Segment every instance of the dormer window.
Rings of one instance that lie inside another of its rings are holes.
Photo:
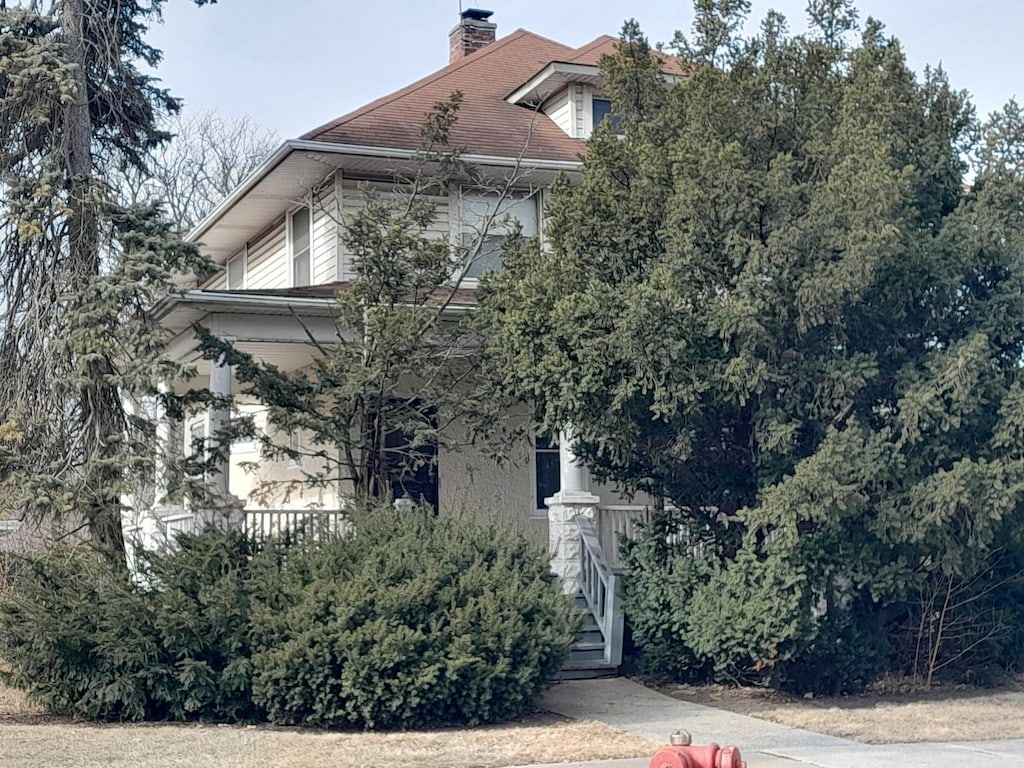
[[[607,122],[611,131],[618,134],[622,132],[619,118],[612,112],[612,103],[610,99],[596,97],[592,99],[592,113],[593,129],[596,130],[598,126],[605,122]]]
[[[290,214],[288,229],[288,246],[290,259],[293,287],[307,286],[311,284],[311,255],[312,233],[312,217],[309,205],[297,209]]]
[[[476,279],[485,273],[499,271],[501,267],[501,251],[505,241],[518,225],[523,236],[536,237],[539,233],[539,220],[536,195],[525,193],[512,193],[503,197],[495,193],[463,190],[461,198],[461,239],[468,261],[464,278]]]

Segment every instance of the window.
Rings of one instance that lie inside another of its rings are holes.
[[[232,416],[234,426],[239,428],[243,426],[241,422],[246,421],[252,432],[251,436],[239,436],[235,438],[231,446],[231,454],[242,453],[254,453],[260,449],[260,445],[256,423],[256,416],[260,409],[256,406],[250,405],[237,406]]]
[[[247,265],[247,252],[244,250],[228,260],[226,265],[227,279],[227,286],[228,290],[241,290],[245,288]]]
[[[592,123],[594,131],[602,123],[607,121],[610,129],[613,133],[621,133],[621,125],[618,117],[613,114],[612,109],[612,103],[609,99],[599,98],[592,99]]]
[[[546,437],[538,436],[535,441],[535,484],[536,502],[535,509],[540,510],[547,509],[546,499],[560,490],[560,471],[559,450],[557,442]]]
[[[300,430],[292,430],[288,433],[287,448],[290,453],[288,464],[289,468],[298,468],[301,464],[302,457],[301,455],[302,447]]]
[[[468,263],[465,278],[477,278],[487,272],[498,271],[501,267],[501,250],[506,239],[520,224],[522,236],[535,237],[539,234],[537,196],[518,193],[500,198],[498,194],[463,191],[461,201],[461,226],[462,244],[467,250]]]
[[[188,445],[187,456],[201,460],[204,458],[206,437],[206,423],[205,419],[195,421],[190,425],[189,432],[189,441]]]
[[[292,268],[292,285],[296,287],[311,285],[311,263],[312,221],[311,210],[307,205],[293,212],[290,217],[289,238],[290,253]]]

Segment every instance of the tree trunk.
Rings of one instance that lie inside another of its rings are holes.
[[[124,543],[121,525],[121,471],[117,459],[117,441],[122,433],[124,422],[118,389],[106,381],[113,368],[106,359],[88,359],[80,373],[84,377],[79,392],[82,425],[83,489],[84,515],[93,541],[111,560],[124,565]],[[93,175],[92,128],[86,72],[85,8],[83,0],[62,0],[62,30],[68,49],[68,58],[75,66],[76,94],[64,107],[65,132],[70,212],[68,224],[71,290],[80,288],[99,273],[101,268],[97,213],[98,199]],[[73,306],[71,312],[81,308]]]

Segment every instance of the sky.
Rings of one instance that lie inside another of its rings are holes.
[[[389,3],[346,0],[225,0],[200,8],[187,0],[168,0],[163,22],[152,29],[149,39],[166,57],[157,72],[165,87],[185,102],[186,113],[213,110],[227,119],[246,115],[285,138],[293,138],[422,77],[448,64],[448,32],[459,20],[459,0],[393,0]],[[1024,27],[1024,3],[1019,0],[858,0],[862,20],[874,15],[903,43],[911,67],[919,73],[926,64],[943,64],[954,86],[971,92],[981,117],[999,108],[1011,97],[1024,92],[1024,44],[1019,33]],[[692,4],[685,0],[464,0],[464,6],[493,10],[499,38],[521,27],[577,48],[602,34],[617,35],[625,19],[635,17],[652,42],[669,41],[678,28],[688,33],[692,19]],[[753,0],[748,28],[759,22],[770,7],[786,15],[794,32],[804,29],[806,0]]]

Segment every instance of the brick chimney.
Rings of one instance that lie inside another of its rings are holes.
[[[460,23],[450,31],[450,63],[454,63],[495,41],[496,37],[496,24],[487,20],[493,15],[492,11],[477,9],[467,9],[461,13]]]

